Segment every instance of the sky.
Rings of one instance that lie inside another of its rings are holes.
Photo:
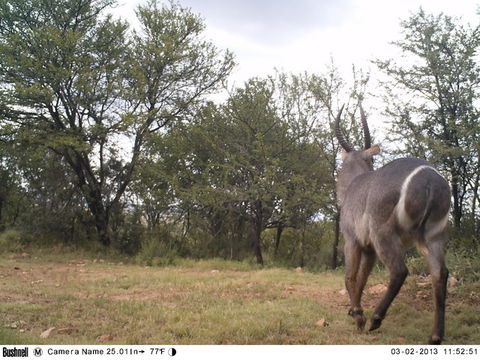
[[[350,71],[352,64],[365,70],[372,70],[371,60],[388,58],[394,54],[394,47],[388,43],[400,38],[400,21],[407,18],[421,7],[428,13],[438,14],[442,12],[448,15],[460,17],[467,23],[474,24],[480,20],[477,10],[480,6],[480,0],[398,0],[392,1],[380,0],[213,0],[178,0],[181,5],[189,8],[204,19],[206,26],[205,37],[213,42],[218,48],[231,50],[235,55],[237,66],[230,79],[239,86],[250,77],[272,74],[275,68],[281,71],[296,73],[303,72],[323,72],[332,59],[337,67],[346,72]],[[133,20],[135,7],[147,0],[120,0],[115,14],[127,19]]]
[[[385,60],[396,56],[396,49],[390,42],[401,39],[400,23],[422,7],[425,12],[437,15],[441,13],[460,18],[464,23],[474,25],[480,21],[480,0],[287,0],[177,0],[182,6],[187,7],[204,19],[206,26],[204,37],[211,41],[220,49],[228,49],[234,53],[237,65],[229,78],[229,86],[242,86],[245,81],[253,77],[264,77],[275,73],[275,69],[289,73],[324,73],[332,61],[347,82],[352,78],[352,66],[370,73],[374,83],[376,67],[371,61],[376,59]],[[135,17],[134,8],[147,0],[119,0],[119,6],[114,10],[114,14],[133,22]],[[381,128],[384,122],[379,115],[372,120]],[[369,110],[369,105],[366,99],[365,109]],[[369,86],[368,91],[377,91]]]

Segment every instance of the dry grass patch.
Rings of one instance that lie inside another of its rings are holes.
[[[34,258],[19,254],[0,259],[0,282],[2,286],[0,297],[0,342],[6,343],[89,344],[95,343],[142,344],[415,344],[424,344],[429,334],[432,320],[431,297],[417,296],[425,288],[417,286],[418,279],[411,276],[394,303],[381,329],[372,333],[358,333],[347,314],[348,297],[343,290],[343,274],[339,272],[312,273],[281,269],[261,269],[244,264],[221,261],[186,262],[176,267],[155,268],[91,259],[75,259],[49,256]],[[447,343],[475,344],[480,342],[478,328],[480,321],[473,302],[480,289],[479,284],[469,284],[456,287],[449,299],[447,318]],[[365,296],[365,308],[368,316],[382,295],[380,285],[385,283],[386,275],[382,272],[371,277]],[[52,327],[56,328],[47,338],[40,338],[41,334]]]

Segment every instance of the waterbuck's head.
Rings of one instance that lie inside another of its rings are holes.
[[[345,192],[355,177],[366,172],[373,171],[373,156],[378,154],[381,151],[379,145],[371,145],[371,138],[365,114],[360,103],[360,107],[361,121],[364,135],[365,149],[355,150],[354,148],[345,137],[340,127],[340,122],[341,116],[344,106],[342,106],[336,118],[335,125],[335,133],[338,140],[343,149],[342,154],[342,167],[338,174],[337,185],[337,199],[340,206],[343,202]]]

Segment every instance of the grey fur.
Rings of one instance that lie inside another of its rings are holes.
[[[446,285],[448,274],[444,258],[444,251],[447,238],[447,225],[450,206],[450,188],[446,180],[425,160],[413,158],[404,158],[395,160],[377,170],[373,170],[373,157],[381,150],[377,144],[364,150],[356,151],[349,148],[342,154],[343,162],[337,181],[337,197],[341,212],[341,231],[345,240],[345,257],[346,267],[345,282],[351,301],[350,313],[354,318],[359,329],[363,329],[366,321],[361,304],[361,296],[369,274],[377,257],[385,264],[390,273],[390,280],[386,294],[373,313],[370,330],[375,330],[380,326],[391,303],[399,291],[408,273],[401,250],[416,245],[428,262],[432,279],[435,308],[435,321],[429,343],[440,344],[444,336]],[[339,133],[340,112],[336,124]],[[347,143],[344,138],[340,143]]]

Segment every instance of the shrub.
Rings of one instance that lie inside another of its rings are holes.
[[[446,253],[446,264],[449,270],[449,274],[454,277],[463,282],[474,282],[480,280],[480,257],[477,250],[464,248],[450,248]],[[429,273],[428,265],[424,257],[419,255],[408,255],[406,261],[410,274],[415,275],[425,275]]]
[[[416,275],[420,275],[424,276],[428,274],[429,270],[427,262],[423,256],[417,255],[407,255],[406,262],[409,272],[409,274]]]
[[[23,249],[24,245],[22,240],[21,233],[16,230],[10,229],[0,233],[0,253],[11,251],[18,251]]]
[[[450,249],[447,253],[447,265],[450,271],[450,275],[455,277],[459,280],[463,282],[474,282],[480,280],[480,257],[478,251],[471,249],[463,249]]]
[[[146,232],[143,237],[140,245],[140,249],[136,257],[136,262],[142,264],[153,266],[162,266],[174,264],[178,254],[175,245],[175,239],[167,228],[162,227],[157,229]]]

